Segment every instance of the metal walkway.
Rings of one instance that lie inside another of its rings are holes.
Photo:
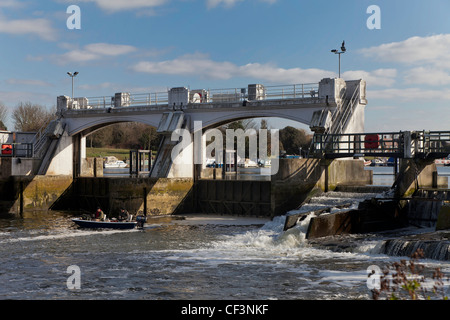
[[[309,156],[311,157],[333,159],[351,157],[382,157],[405,158],[434,159],[444,158],[450,155],[450,131],[407,131],[403,132],[367,133],[331,134],[323,134],[317,133],[314,135]]]

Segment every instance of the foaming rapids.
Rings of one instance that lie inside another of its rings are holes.
[[[264,224],[261,228],[243,233],[225,237],[225,241],[215,243],[216,248],[221,248],[227,246],[231,246],[237,249],[278,251],[285,252],[293,252],[299,249],[317,250],[330,249],[317,243],[311,244],[306,238],[307,232],[311,219],[315,217],[314,211],[329,207],[331,212],[323,214],[331,214],[347,209],[357,208],[360,202],[375,197],[382,197],[377,193],[358,193],[336,192],[330,192],[313,198],[310,202],[295,210],[290,211],[285,215],[276,217]],[[371,241],[365,241],[353,246],[352,251],[356,253],[373,253],[374,248],[379,248],[378,243]],[[293,227],[285,231],[283,231],[286,218],[292,214],[305,213],[306,215]],[[343,241],[352,242],[353,238],[350,234],[348,239]],[[340,208],[344,203],[349,204],[345,209]],[[347,250],[350,246],[344,246]]]

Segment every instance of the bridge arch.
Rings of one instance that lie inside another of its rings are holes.
[[[212,117],[209,119],[202,120],[202,129],[206,131],[206,130],[224,125],[225,124],[240,120],[248,119],[263,118],[277,118],[295,121],[305,125],[309,125],[311,117],[308,115],[304,117],[300,117],[296,115],[282,114],[276,111],[259,111],[250,113],[246,112],[242,112],[226,114],[222,116],[218,117]],[[312,111],[311,114],[312,117]]]
[[[68,130],[69,136],[73,136],[78,134],[87,135],[109,125],[120,123],[129,122],[136,122],[141,123],[157,128],[160,120],[161,119],[161,115],[154,114],[153,117],[135,116],[108,117],[103,117],[93,118],[88,120],[84,119],[80,121],[76,121],[79,119],[73,119],[70,123]]]

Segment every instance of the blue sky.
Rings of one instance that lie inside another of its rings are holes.
[[[71,78],[65,73],[78,70],[79,74],[75,79],[75,96],[111,96],[116,92],[146,93],[163,91],[171,87],[185,86],[194,89],[239,88],[251,83],[271,85],[294,84],[317,82],[326,77],[336,77],[338,72],[338,57],[329,51],[338,48],[344,39],[348,50],[342,57],[342,77],[347,80],[363,78],[367,81],[366,131],[435,130],[450,130],[450,0],[375,1],[355,0],[336,1],[312,0],[49,0],[40,1],[20,0],[0,0],[0,99],[11,111],[20,102],[30,101],[52,107],[59,95],[71,95]],[[365,23],[371,15],[366,12],[369,5],[378,5],[381,13],[381,29],[370,30]],[[70,5],[78,5],[81,11],[81,29],[67,29],[66,21],[72,15],[65,12]],[[272,125],[278,127],[286,122],[271,121]]]

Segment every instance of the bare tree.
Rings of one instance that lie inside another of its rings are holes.
[[[12,117],[15,129],[16,131],[33,132],[38,131],[41,127],[45,126],[52,120],[56,118],[55,113],[50,111],[45,107],[38,104],[33,104],[30,102],[20,102],[16,107],[13,113]]]
[[[8,111],[6,106],[0,101],[0,130],[7,130],[7,128],[5,124],[7,116],[7,111]]]

